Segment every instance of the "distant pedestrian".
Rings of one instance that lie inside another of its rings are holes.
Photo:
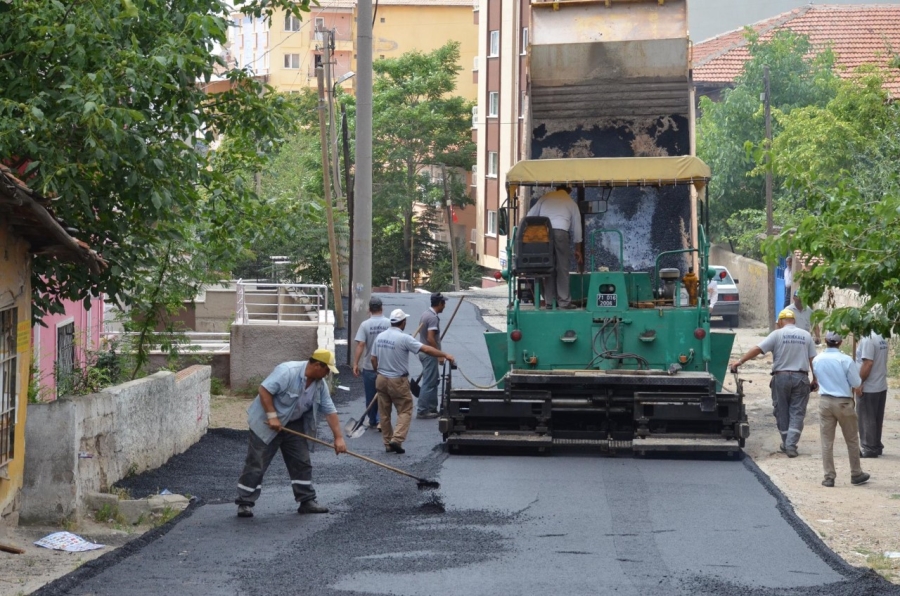
[[[413,400],[408,381],[408,356],[422,351],[436,358],[444,358],[452,362],[456,361],[451,355],[424,344],[403,332],[409,315],[401,309],[395,309],[390,316],[391,327],[379,335],[376,339],[372,355],[372,365],[377,372],[376,383],[381,430],[386,452],[406,453],[402,445],[407,435],[412,415]],[[397,408],[398,414],[396,430],[392,425],[391,414],[393,406]]]
[[[887,388],[888,343],[883,337],[873,331],[869,336],[862,339],[858,345],[857,358],[860,368],[860,376],[862,380],[861,395],[857,402],[857,412],[859,419],[859,427],[861,456],[866,458],[877,457],[883,454],[882,431],[886,404]]]
[[[443,364],[443,358],[436,358],[420,351],[418,357],[422,366],[422,376],[420,393],[418,399],[417,418],[424,419],[436,418],[438,414],[438,400],[439,366]],[[446,307],[446,298],[439,292],[431,295],[431,307],[422,313],[419,324],[420,330],[418,339],[420,343],[431,346],[437,350],[441,349],[440,315]]]
[[[840,425],[849,454],[851,477],[851,484],[856,485],[864,484],[871,477],[861,469],[860,458],[857,415],[854,409],[854,393],[861,383],[858,366],[851,357],[841,352],[842,336],[830,330],[826,335],[826,350],[814,358],[812,364],[820,386],[820,395],[819,399],[820,433],[824,474],[823,487],[834,487],[836,475],[833,452],[836,425]]]
[[[551,308],[555,300],[558,307],[566,309],[575,308],[571,303],[569,279],[570,275],[569,268],[572,255],[571,245],[575,243],[575,257],[579,267],[583,262],[582,241],[583,231],[581,214],[576,203],[571,198],[571,189],[565,185],[558,185],[555,190],[546,193],[532,206],[526,215],[546,217],[550,220],[552,230],[551,247],[554,252],[555,270],[553,275],[542,280],[542,288],[547,308]]]
[[[783,308],[784,308],[790,305],[792,300],[792,287],[793,283],[792,266],[792,256],[788,255],[785,260],[785,267],[783,276],[784,284],[784,295]]]
[[[738,361],[731,363],[731,371],[736,373],[739,366],[755,357],[769,352],[773,354],[772,378],[770,385],[772,395],[773,411],[781,438],[780,450],[791,458],[798,457],[798,443],[803,429],[810,391],[816,391],[818,386],[814,369],[811,383],[808,376],[812,366],[812,360],[817,354],[810,333],[795,326],[794,312],[785,308],[778,314],[779,327],[756,346],[747,351]]]
[[[719,276],[717,275],[709,279],[707,286],[707,290],[710,312],[718,301],[718,284]]]
[[[312,468],[309,454],[313,447],[307,440],[292,434],[280,432],[283,427],[315,437],[318,414],[323,414],[334,437],[335,454],[345,453],[347,449],[341,430],[337,412],[324,379],[331,372],[338,373],[333,352],[326,349],[314,350],[309,360],[288,362],[278,365],[259,387],[259,393],[248,409],[248,420],[250,431],[248,450],[243,470],[238,481],[238,495],[235,501],[239,517],[253,517],[252,509],[261,494],[263,476],[277,451],[281,451],[290,479],[295,500],[300,503],[297,513],[328,513],[328,508],[318,504],[312,482]]]
[[[815,309],[804,307],[802,300],[799,294],[799,288],[793,292],[792,303],[785,308],[793,311],[795,316],[796,326],[808,332],[813,336],[815,345],[819,345],[821,342],[820,330],[818,325],[812,325],[811,319]]]
[[[377,428],[378,422],[378,405],[369,407],[376,394],[376,372],[372,365],[371,356],[375,340],[379,334],[390,327],[390,320],[383,315],[383,305],[381,299],[377,297],[372,297],[369,302],[370,318],[363,322],[360,326],[355,337],[356,345],[354,356],[353,369],[353,375],[359,377],[361,371],[363,380],[369,428]]]

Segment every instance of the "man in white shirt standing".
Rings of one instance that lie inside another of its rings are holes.
[[[569,280],[569,267],[571,259],[571,242],[575,243],[575,257],[579,266],[583,263],[582,237],[583,233],[580,211],[570,195],[571,190],[568,186],[560,185],[553,191],[544,194],[528,212],[527,216],[549,217],[552,228],[552,247],[556,263],[554,276],[543,280],[542,284],[547,307],[551,308],[555,299],[558,307],[567,309],[576,308],[571,303]]]
[[[784,303],[783,308],[788,306],[791,304],[792,288],[792,256],[786,256],[786,262],[783,275],[784,285]]]
[[[826,350],[814,358],[812,362],[815,374],[820,386],[820,394],[818,408],[820,419],[820,433],[824,474],[823,487],[834,487],[836,475],[833,453],[833,448],[836,426],[840,425],[848,450],[852,485],[860,485],[868,482],[870,475],[862,471],[860,462],[857,414],[854,410],[854,394],[861,383],[858,366],[851,357],[841,352],[839,348],[842,342],[842,336],[830,330],[826,335]]]

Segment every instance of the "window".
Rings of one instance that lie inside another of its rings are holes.
[[[295,15],[285,14],[285,31],[293,32],[300,31],[301,26],[300,21]]]
[[[284,69],[300,69],[300,56],[299,52],[294,54],[284,54]]]
[[[499,92],[489,92],[489,98],[488,117],[497,117],[499,110]]]
[[[524,118],[525,110],[526,98],[526,94],[524,90],[520,92],[520,99],[519,106],[518,115],[520,119]]]
[[[473,71],[478,71],[479,69],[479,57],[475,56],[473,60]]]
[[[17,399],[17,372],[18,362],[17,335],[18,325],[16,308],[0,311],[0,467],[4,466],[14,458],[14,445]]]
[[[321,42],[325,41],[325,21],[324,17],[315,17],[314,22],[315,27],[314,32],[315,40]]]
[[[472,127],[473,129],[477,128],[477,124],[478,110],[477,106],[473,106],[472,111]]]
[[[487,222],[486,235],[489,236],[496,237],[497,233],[497,211],[487,211]]]
[[[487,172],[486,176],[496,178],[498,174],[498,168],[499,164],[497,152],[488,152],[488,165]]]
[[[521,34],[521,48],[520,52],[523,56],[527,53],[527,49],[529,42],[529,29],[523,26]]]
[[[55,368],[55,374],[57,389],[57,397],[68,395],[72,387],[72,380],[75,363],[75,326],[74,321],[70,320],[57,325],[57,344]]]
[[[494,30],[490,32],[489,57],[495,57],[499,56],[500,44],[500,34],[499,30]]]
[[[475,243],[477,242],[477,231],[475,228],[471,229],[470,238],[470,243],[474,244]]]
[[[473,11],[479,11],[479,0],[473,0]]]
[[[472,166],[471,173],[472,173],[471,180],[471,186],[475,187],[476,185],[477,187],[477,177],[478,171],[477,164],[476,164]]]
[[[385,23],[386,22],[384,17],[381,17],[380,20],[381,23]]]

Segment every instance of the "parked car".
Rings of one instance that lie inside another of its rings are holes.
[[[711,316],[721,316],[726,325],[730,327],[738,327],[740,318],[739,314],[740,310],[740,302],[738,285],[738,279],[733,279],[726,267],[721,266],[711,266],[716,272],[716,278],[718,281],[718,296],[716,304],[712,307]]]

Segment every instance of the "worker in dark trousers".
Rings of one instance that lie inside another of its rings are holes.
[[[552,229],[552,250],[554,251],[555,271],[552,277],[544,278],[542,289],[547,308],[551,308],[555,299],[560,309],[576,308],[571,303],[569,279],[569,268],[572,254],[571,243],[575,243],[575,256],[579,266],[583,264],[582,239],[583,231],[580,211],[570,195],[571,190],[568,186],[560,185],[554,190],[543,195],[528,211],[527,216],[539,216],[549,218]]]
[[[851,357],[841,352],[842,336],[830,330],[826,335],[826,350],[814,358],[812,363],[820,388],[818,409],[820,418],[820,433],[824,474],[822,485],[826,487],[834,487],[836,475],[833,452],[836,425],[840,425],[848,449],[852,485],[861,485],[868,481],[870,476],[862,471],[860,463],[857,413],[854,409],[854,393],[861,383],[858,366]]]
[[[778,313],[779,328],[772,332],[760,343],[746,352],[739,360],[731,363],[731,370],[734,374],[748,360],[769,352],[773,354],[772,380],[770,386],[772,395],[773,409],[777,427],[781,435],[781,451],[791,458],[798,457],[798,443],[803,429],[810,391],[817,391],[818,385],[814,369],[811,382],[809,376],[816,350],[810,333],[795,326],[794,313],[787,308]]]
[[[860,397],[857,401],[857,412],[859,420],[859,428],[861,457],[868,458],[881,456],[883,452],[882,433],[887,393],[888,343],[883,337],[873,331],[869,336],[862,339],[858,345],[857,358],[860,368],[860,376],[863,381]]]
[[[347,449],[341,430],[337,412],[324,379],[331,372],[338,373],[333,352],[326,349],[317,349],[307,361],[286,362],[278,365],[259,387],[259,393],[248,409],[248,420],[250,431],[248,450],[243,470],[239,478],[236,502],[239,517],[253,517],[252,509],[261,494],[263,476],[277,451],[281,450],[290,478],[295,500],[300,503],[298,514],[327,513],[329,509],[318,504],[312,482],[312,468],[309,454],[312,448],[306,440],[293,434],[280,432],[283,427],[316,437],[317,415],[323,414],[334,437],[335,454],[346,453]]]
[[[369,428],[378,428],[378,405],[370,406],[371,401],[375,399],[376,391],[376,371],[372,368],[371,355],[375,340],[379,334],[391,326],[389,319],[383,315],[383,305],[381,299],[377,297],[372,297],[369,302],[370,318],[361,324],[355,337],[356,344],[353,367],[353,374],[358,377],[362,373],[366,405],[368,414]]]
[[[443,359],[438,359],[420,351],[418,356],[422,366],[422,375],[421,386],[417,408],[417,418],[422,419],[436,418],[438,414],[438,402],[439,366],[443,364]],[[440,315],[446,307],[446,298],[439,292],[431,295],[431,307],[422,313],[420,320],[420,330],[418,340],[422,344],[431,346],[437,350],[441,349]]]

